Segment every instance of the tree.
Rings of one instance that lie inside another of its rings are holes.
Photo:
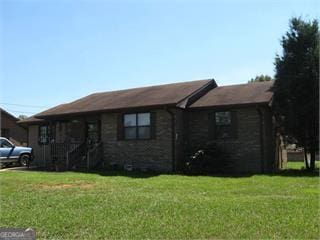
[[[23,120],[27,118],[29,117],[25,115],[20,115],[17,117],[21,120]]]
[[[319,143],[319,29],[317,20],[309,21],[304,21],[300,18],[294,18],[290,20],[290,26],[289,30],[282,38],[281,43],[283,50],[282,56],[277,55],[275,61],[275,66],[276,70],[275,81],[273,89],[274,93],[273,100],[273,107],[282,132],[286,138],[295,139],[297,145],[303,147],[306,153],[310,153],[310,167],[306,159],[306,168],[315,169],[315,156]]]
[[[259,75],[254,78],[251,78],[248,82],[248,83],[261,82],[267,81],[271,81],[273,80],[272,77],[271,77],[268,75]]]

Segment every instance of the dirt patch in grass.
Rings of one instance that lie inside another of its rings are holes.
[[[94,187],[95,185],[91,183],[76,183],[66,184],[60,183],[62,184],[39,184],[35,187],[37,188],[44,189],[53,189],[51,190],[60,189],[77,188],[86,189],[90,189]]]

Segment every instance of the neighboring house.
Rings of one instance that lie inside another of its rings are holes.
[[[0,114],[1,118],[0,127],[1,127],[0,136],[8,139],[14,143],[14,144],[21,145],[26,145],[28,137],[27,136],[28,133],[27,128],[25,128],[19,125],[18,124],[19,119],[14,116],[6,111],[4,109],[0,108]]]
[[[131,169],[150,169],[165,172],[178,171],[182,169],[186,159],[209,141],[215,142],[227,152],[234,164],[232,172],[271,172],[280,168],[285,160],[282,142],[276,131],[270,105],[272,94],[270,90],[272,82],[255,83],[218,87],[214,79],[179,83],[100,93],[96,93],[67,104],[62,104],[20,122],[29,128],[29,145],[34,148],[37,164],[44,166],[52,166],[52,162],[61,169],[73,169],[83,167],[97,167],[114,165]]]
[[[309,163],[311,158],[311,157],[310,153],[305,154],[304,150],[305,149],[301,147],[297,147],[296,144],[288,144],[287,146],[286,144],[287,156],[287,161],[290,162],[290,161],[295,162],[304,162],[306,157]],[[315,159],[319,159],[319,153],[316,153],[316,155]]]

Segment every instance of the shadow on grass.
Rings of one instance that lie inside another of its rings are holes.
[[[164,173],[157,172],[151,171],[145,172],[137,171],[133,171],[115,170],[92,170],[90,171],[80,171],[83,173],[99,174],[100,176],[113,177],[121,176],[121,177],[140,178],[149,178],[158,176],[164,174]]]
[[[301,169],[302,170],[294,169],[284,169],[286,170],[281,170],[277,172],[273,173],[236,173],[238,174],[232,173],[226,173],[206,174],[182,174],[180,175],[189,176],[206,176],[211,177],[240,178],[246,178],[254,176],[267,176],[274,177],[272,176],[289,177],[319,177],[319,168],[314,171],[310,171]]]
[[[79,169],[75,170],[61,171],[50,170],[46,168],[33,166],[29,168],[27,167],[13,167],[2,169],[2,171],[11,172],[18,172],[23,171],[47,173],[65,173],[69,172],[73,173],[94,174],[100,175],[101,176],[112,177],[119,176],[135,178],[147,178],[154,177],[165,174],[166,173],[154,172],[149,171],[147,172],[136,171],[114,170],[109,170],[105,169],[93,170]],[[174,174],[169,174],[172,175],[176,175]]]
[[[275,176],[292,177],[319,177],[319,169],[317,169],[313,171],[302,169],[285,169],[287,170],[282,170],[279,172],[271,174],[267,174],[265,175],[271,176]]]
[[[119,176],[119,177],[142,178],[150,178],[162,175],[182,176],[197,177],[197,176],[202,177],[209,177],[242,178],[246,178],[254,176],[268,176],[273,177],[271,176],[292,177],[319,177],[319,168],[314,171],[311,171],[303,169],[290,169],[282,170],[278,172],[274,173],[250,173],[242,174],[226,173],[204,174],[186,174],[182,172],[172,173],[168,173],[149,171],[145,172],[137,171],[111,170],[104,169],[100,170],[89,170],[81,169],[68,172],[90,174],[96,174],[101,176],[110,177],[115,177]],[[57,173],[56,171],[52,171],[42,168],[36,168],[34,167],[30,168],[23,167],[19,168],[11,168],[13,169],[8,168],[9,171],[27,171],[40,172]],[[65,173],[62,170],[61,173]]]

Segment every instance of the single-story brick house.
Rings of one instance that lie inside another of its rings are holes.
[[[62,169],[88,168],[114,165],[132,169],[147,169],[165,172],[178,171],[182,168],[187,157],[209,141],[215,142],[225,149],[234,163],[234,172],[271,172],[280,168],[285,159],[281,137],[277,134],[270,104],[273,95],[270,90],[272,82],[253,83],[218,87],[214,79],[209,79],[116,91],[97,93],[90,95],[72,102],[60,105],[35,115],[21,122],[28,127],[29,136],[28,143],[34,149],[37,165],[52,167],[53,162]]]

